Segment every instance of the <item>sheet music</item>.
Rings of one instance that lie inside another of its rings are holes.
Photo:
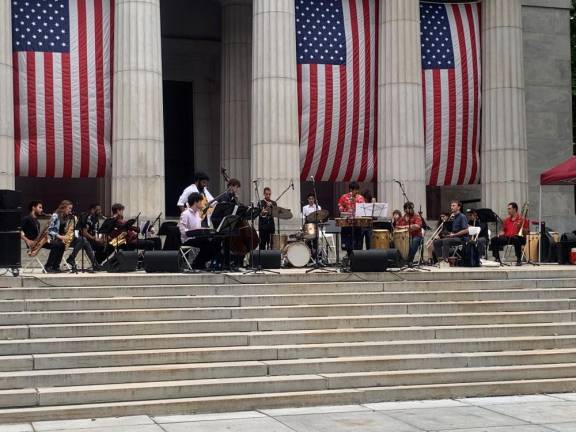
[[[355,217],[368,217],[383,218],[388,216],[388,203],[357,203],[356,208]]]

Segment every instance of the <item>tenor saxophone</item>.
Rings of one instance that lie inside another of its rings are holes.
[[[45,226],[45,227],[40,234],[33,245],[30,247],[27,253],[29,257],[35,257],[46,243],[48,242],[48,230],[49,224]]]
[[[72,216],[68,221],[67,223],[63,241],[65,248],[69,248],[71,244],[74,239],[75,235],[75,229],[77,222],[77,218],[76,216]]]

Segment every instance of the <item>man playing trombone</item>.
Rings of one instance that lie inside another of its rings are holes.
[[[504,220],[502,230],[497,237],[494,237],[491,241],[491,247],[495,260],[501,263],[500,252],[505,245],[513,244],[516,257],[516,266],[522,266],[522,248],[526,243],[526,239],[523,232],[529,228],[527,219],[518,213],[518,206],[516,202],[509,203],[507,208],[509,217]]]
[[[455,200],[451,202],[451,212],[450,221],[452,225],[450,232],[443,238],[434,240],[433,244],[435,253],[441,263],[440,256],[444,262],[448,262],[449,255],[451,247],[459,246],[468,241],[469,234],[468,229],[468,222],[466,216],[461,212],[462,204],[458,201]]]

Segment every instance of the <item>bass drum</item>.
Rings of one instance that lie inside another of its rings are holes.
[[[285,262],[293,267],[300,268],[305,267],[309,262],[311,258],[311,252],[308,246],[303,242],[292,242],[286,246],[283,251],[283,255]]]

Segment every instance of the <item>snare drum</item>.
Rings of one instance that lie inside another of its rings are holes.
[[[305,267],[309,262],[311,258],[311,252],[308,246],[303,242],[294,242],[287,245],[285,247],[282,254],[286,263],[294,267],[298,268]]]
[[[399,252],[402,258],[407,261],[409,254],[410,241],[408,228],[398,228],[394,230],[393,237],[394,246]]]
[[[391,241],[390,230],[372,230],[372,238],[371,247],[375,249],[389,249]]]
[[[318,231],[318,227],[316,224],[312,223],[305,223],[302,228],[303,238],[307,240],[312,240],[316,238],[317,236]]]

